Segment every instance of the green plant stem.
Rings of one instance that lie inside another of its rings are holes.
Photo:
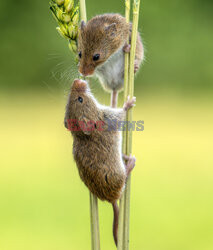
[[[98,201],[97,197],[90,192],[90,214],[91,232],[91,242],[92,250],[100,250],[100,241],[99,224],[98,205]],[[86,5],[85,0],[80,0],[80,8],[81,20],[86,22],[87,20],[86,9]]]
[[[99,224],[98,207],[98,200],[96,196],[91,193],[90,194],[90,208],[91,226],[91,242],[92,250],[100,250],[100,245],[99,228]]]
[[[80,8],[81,20],[87,22],[86,6],[86,4],[85,0],[80,0]]]
[[[129,70],[129,79],[128,90],[127,92],[130,97],[133,97],[134,93],[134,66],[136,47],[137,38],[138,24],[139,16],[140,0],[134,0],[133,7],[133,21],[132,26],[131,47],[130,55]],[[131,175],[129,175],[126,185],[126,188],[124,194],[124,209],[123,238],[123,249],[121,250],[129,250],[129,235],[130,213],[130,195],[131,179]],[[126,150],[128,156],[132,153],[132,131],[127,129],[126,142]],[[128,113],[127,118],[128,121],[132,122],[132,111],[131,109]]]
[[[119,212],[119,216],[118,235],[118,244],[117,249],[119,250],[123,250],[124,236],[124,218],[125,206],[124,208],[125,202],[125,192],[124,192],[120,200]],[[128,93],[129,86],[128,88],[129,82],[129,53],[125,53],[125,59],[124,78],[124,103],[127,99]],[[131,1],[129,0],[125,0],[125,14],[126,22],[129,23],[130,19],[130,11]],[[127,131],[124,131],[123,134],[123,138],[122,143],[123,141],[122,148],[122,152],[127,155]],[[129,36],[126,41],[128,45],[129,43]]]

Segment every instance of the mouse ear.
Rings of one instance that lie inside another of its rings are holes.
[[[105,32],[111,36],[115,36],[115,35],[117,31],[117,27],[116,23],[113,23],[105,27]]]
[[[81,30],[83,31],[85,29],[86,23],[83,21],[81,21]]]

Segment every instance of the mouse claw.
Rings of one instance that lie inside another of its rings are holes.
[[[131,156],[131,153],[130,156],[123,154],[122,153],[122,157],[124,161],[128,161]]]
[[[135,106],[136,98],[136,97],[129,98],[131,97],[129,96],[128,95],[127,100],[124,104],[123,108],[126,112],[127,111],[130,109]]]
[[[125,44],[123,47],[123,51],[126,53],[130,53],[131,47],[131,45],[129,44]]]

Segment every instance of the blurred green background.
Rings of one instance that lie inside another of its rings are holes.
[[[134,132],[133,150],[137,158],[137,165],[132,176],[131,217],[131,236],[130,249],[163,250],[213,250],[213,131],[213,109],[213,4],[212,0],[175,0],[149,1],[142,1],[139,29],[143,37],[146,50],[146,60],[136,80],[135,91],[137,98],[137,105],[134,112],[134,119],[145,121],[145,132]],[[81,182],[72,155],[72,137],[63,127],[63,119],[66,100],[70,84],[77,74],[74,62],[66,43],[55,31],[56,24],[49,11],[48,1],[11,0],[0,2],[0,135],[0,250],[62,250],[90,249],[89,198],[88,191]],[[100,202],[100,226],[102,246],[103,250],[115,249],[112,236],[112,210],[109,204]],[[124,13],[123,1],[103,0],[93,1],[87,0],[88,17],[107,12],[117,12]],[[91,84],[92,90],[98,100],[105,104],[109,103],[110,94],[104,93],[95,79]]]

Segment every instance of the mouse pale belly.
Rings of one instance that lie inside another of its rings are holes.
[[[122,89],[123,88],[124,76],[124,57],[123,46],[119,51],[115,53],[103,64],[96,69],[96,74],[100,81],[104,89],[111,92],[113,90],[118,91]]]

